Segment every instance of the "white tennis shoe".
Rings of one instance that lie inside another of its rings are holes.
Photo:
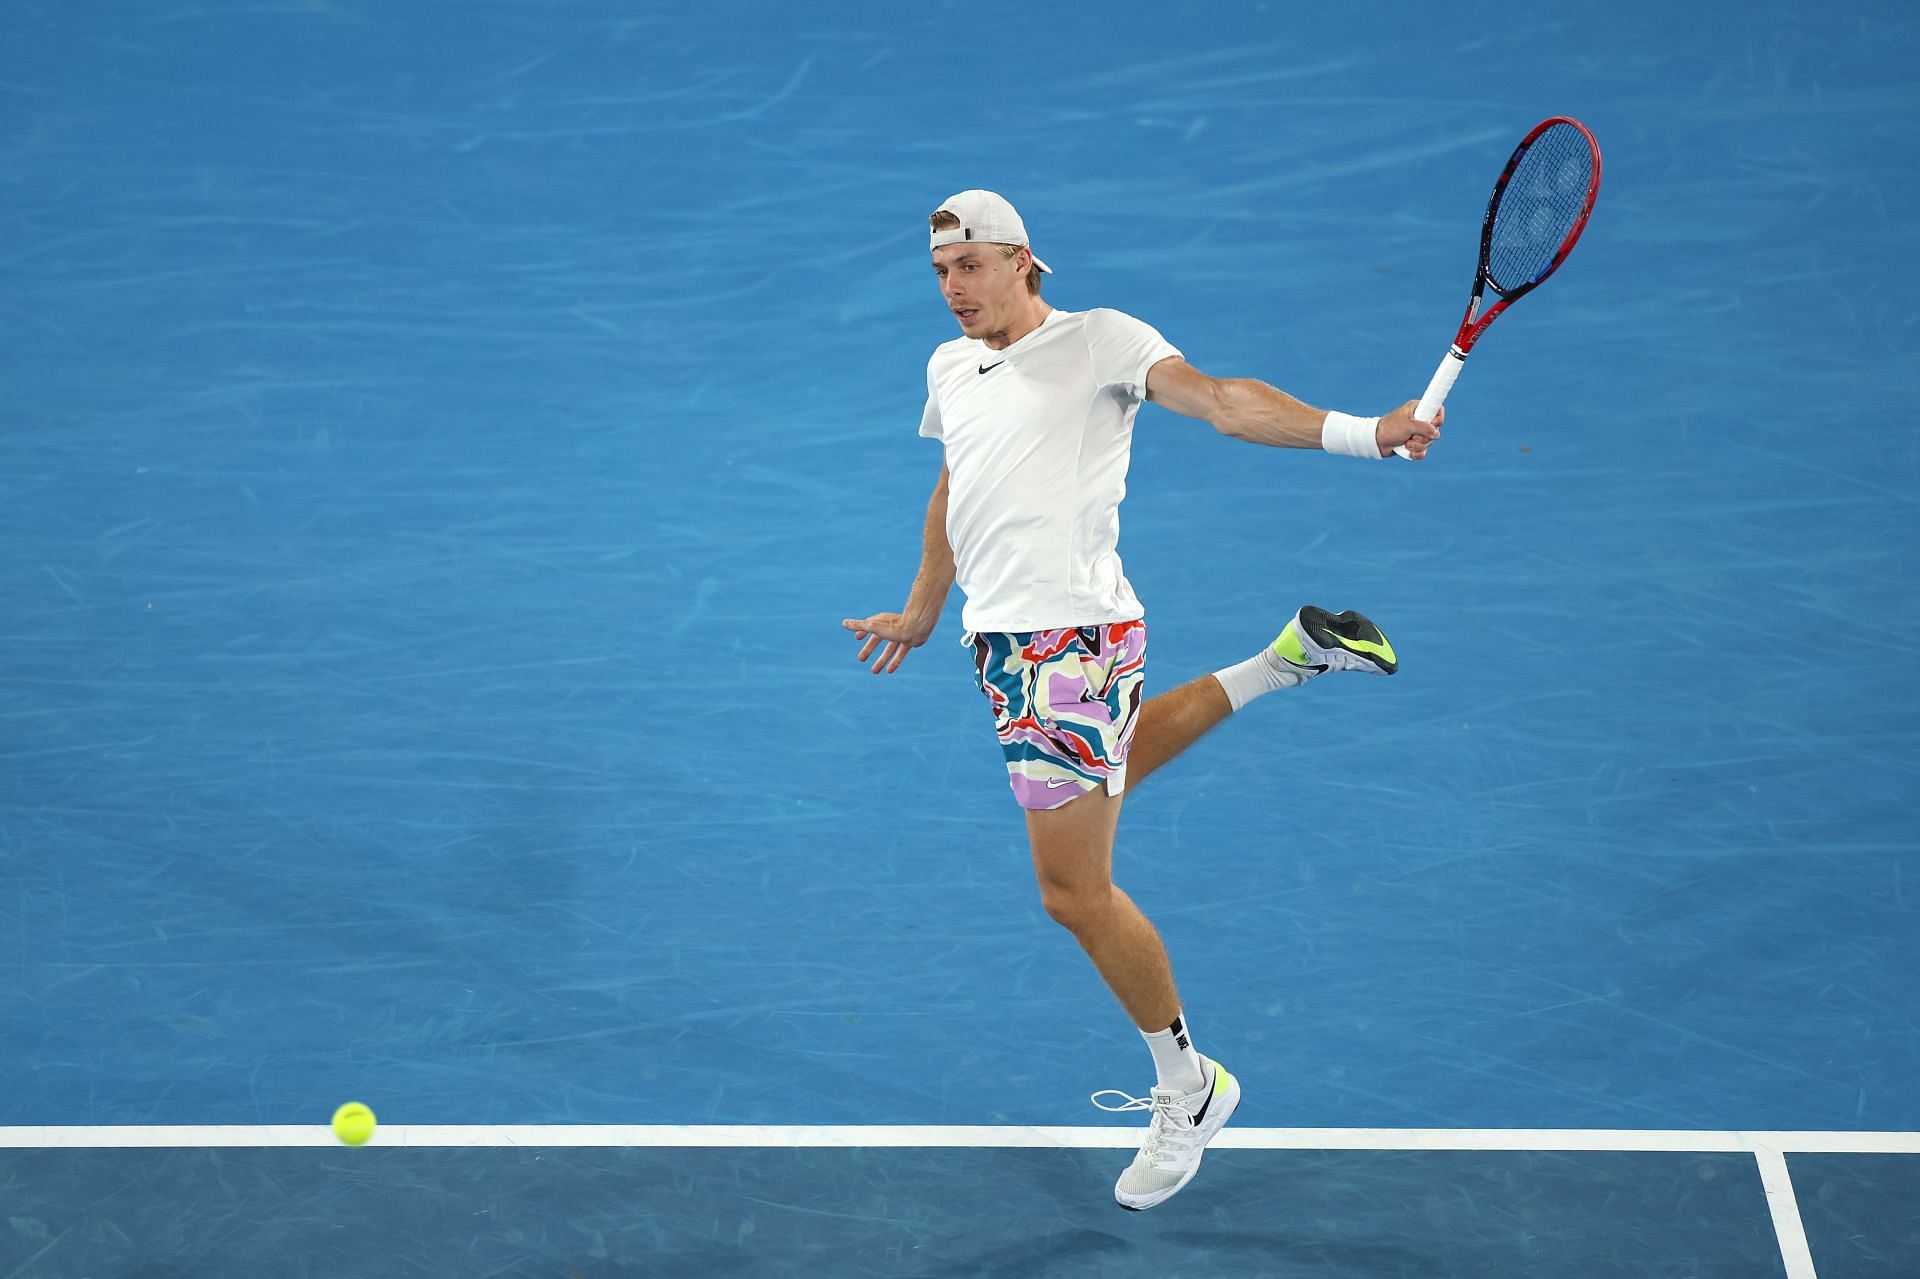
[[[1196,1173],[1208,1143],[1220,1132],[1240,1102],[1241,1090],[1236,1079],[1216,1062],[1201,1056],[1208,1083],[1198,1092],[1185,1097],[1171,1089],[1153,1087],[1148,1098],[1137,1098],[1115,1089],[1094,1093],[1091,1099],[1098,1108],[1114,1113],[1145,1110],[1151,1113],[1147,1135],[1135,1159],[1121,1174],[1115,1186],[1116,1201],[1124,1208],[1138,1212],[1155,1206],[1182,1190]],[[1123,1099],[1120,1105],[1109,1105],[1100,1100],[1109,1094]]]

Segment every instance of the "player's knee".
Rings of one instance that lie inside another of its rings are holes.
[[[1111,895],[1111,889],[1102,885],[1097,891],[1082,887],[1042,882],[1041,887],[1042,905],[1048,916],[1059,925],[1077,935],[1096,925],[1106,909]]]

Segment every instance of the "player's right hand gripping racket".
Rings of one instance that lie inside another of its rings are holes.
[[[1601,174],[1601,154],[1592,133],[1581,123],[1568,117],[1553,117],[1535,126],[1512,153],[1492,192],[1483,225],[1478,265],[1472,295],[1455,339],[1432,378],[1415,411],[1416,419],[1430,422],[1448,394],[1475,342],[1507,307],[1543,282],[1561,265],[1582,234],[1597,197]],[[1485,291],[1490,288],[1500,300],[1480,315]],[[1395,451],[1405,458],[1407,451],[1403,445]]]

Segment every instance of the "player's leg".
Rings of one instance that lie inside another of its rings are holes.
[[[1135,1024],[1143,1032],[1158,1032],[1172,1026],[1180,1007],[1168,957],[1158,933],[1127,894],[1113,883],[1111,872],[1112,850],[1123,797],[1095,788],[1060,807],[1048,810],[1028,810],[1026,818],[1036,876],[1046,914],[1072,934]]]
[[[1194,1051],[1181,1014],[1170,965],[1158,933],[1112,878],[1113,845],[1141,698],[1146,638],[1144,624],[1136,621],[1069,630],[973,636],[977,675],[992,705],[1014,797],[1025,811],[1037,878],[1048,914],[1071,932],[1138,1027],[1152,1054],[1160,1081],[1147,1100],[1127,1097],[1118,1109],[1152,1111],[1146,1141],[1115,1187],[1116,1201],[1134,1210],[1150,1207],[1182,1189],[1193,1176],[1205,1147],[1239,1103],[1239,1087],[1230,1074]]]
[[[1142,705],[1128,761],[1129,787],[1138,787],[1148,775],[1192,745],[1236,710],[1219,677],[1210,673],[1170,691],[1148,698]]]
[[[1167,952],[1155,928],[1111,877],[1112,849],[1122,799],[1095,788],[1057,809],[1027,812],[1027,820],[1036,874],[1047,914],[1071,932],[1142,1033],[1154,1057],[1158,1081],[1145,1099],[1118,1092],[1096,1093],[1094,1100],[1106,1110],[1150,1112],[1149,1127],[1140,1150],[1115,1183],[1116,1202],[1134,1211],[1153,1207],[1183,1189],[1196,1173],[1207,1144],[1220,1132],[1240,1102],[1240,1085],[1228,1071],[1195,1051],[1183,1019]],[[1111,1094],[1120,1098],[1118,1106],[1100,1100]]]
[[[1128,763],[1128,785],[1137,787],[1144,779],[1257,696],[1295,686],[1329,670],[1358,670],[1391,676],[1397,669],[1397,658],[1389,642],[1371,621],[1353,610],[1334,615],[1314,606],[1305,606],[1294,616],[1273,643],[1246,661],[1146,700],[1142,705]]]

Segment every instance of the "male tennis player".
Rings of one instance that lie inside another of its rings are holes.
[[[1144,611],[1124,576],[1116,548],[1133,421],[1142,400],[1151,400],[1247,442],[1381,458],[1400,445],[1420,459],[1440,434],[1437,424],[1414,421],[1412,401],[1378,420],[1316,410],[1259,381],[1211,378],[1192,367],[1153,327],[1117,311],[1060,312],[1041,300],[1038,275],[1050,269],[1033,255],[1022,219],[999,194],[971,189],[948,200],[930,217],[932,264],[963,336],[938,346],[930,360],[920,434],[942,441],[945,457],[927,512],[920,566],[903,611],[844,621],[875,673],[890,672],[931,635],[956,577],[966,597],[963,618],[980,688],[991,703],[1014,797],[1025,817],[1044,908],[1077,939],[1147,1041],[1158,1075],[1148,1097],[1094,1095],[1103,1110],[1151,1112],[1145,1144],[1115,1185],[1119,1204],[1141,1211],[1183,1189],[1241,1098],[1236,1078],[1192,1047],[1167,955],[1156,930],[1110,876],[1121,794],[1252,699],[1330,671],[1395,672],[1396,655],[1380,631],[1361,614],[1302,607],[1268,648],[1240,663],[1143,702]]]

